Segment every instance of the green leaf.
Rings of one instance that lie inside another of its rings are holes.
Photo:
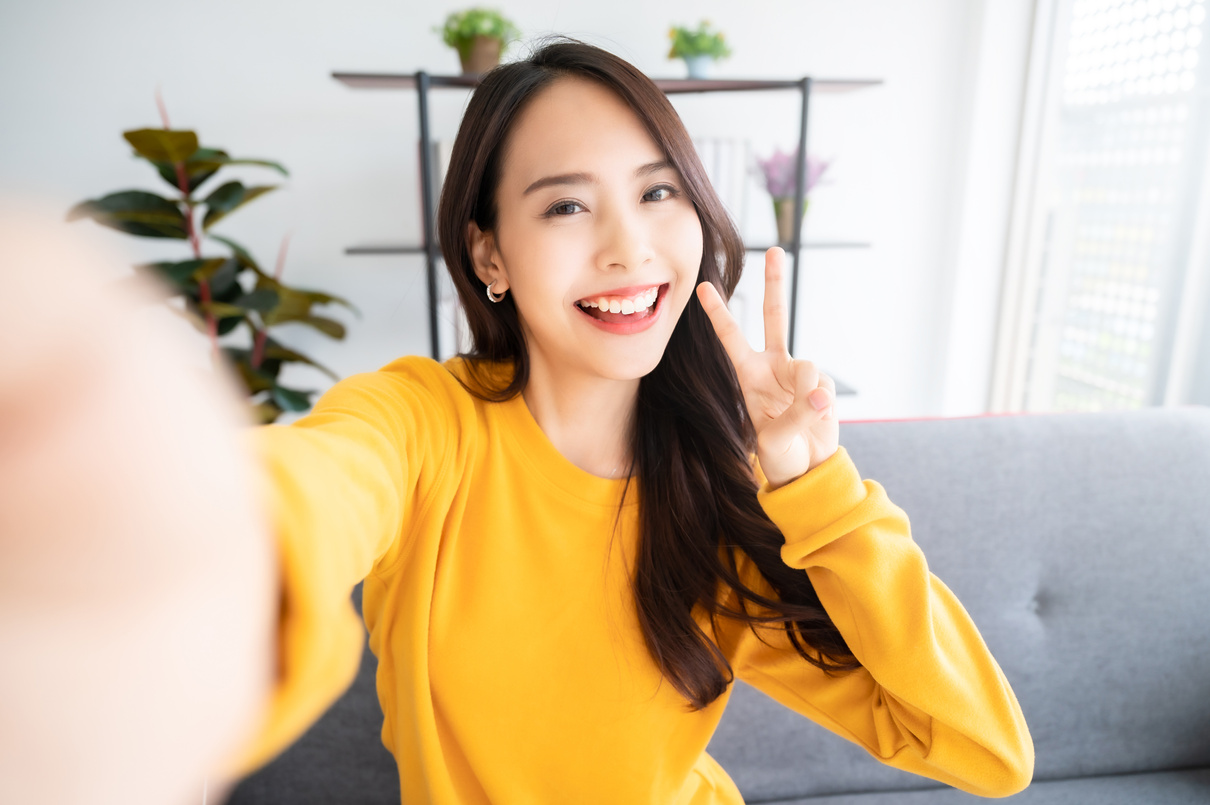
[[[175,262],[159,262],[134,266],[138,271],[150,273],[182,292],[190,290],[194,287],[193,277],[200,272],[207,276],[218,270],[225,261],[225,258],[212,258],[208,259],[197,259]]]
[[[216,335],[220,336],[225,335],[235,329],[241,323],[245,321],[243,316],[233,317],[222,318],[217,321],[216,328]]]
[[[264,425],[274,423],[283,411],[270,400],[265,400],[251,405],[251,411],[250,415],[254,424]]]
[[[277,189],[276,186],[263,186],[245,187],[240,181],[233,181],[222,185],[210,194],[204,201],[208,208],[201,227],[206,230],[235,210],[260,196]]]
[[[204,182],[218,171],[219,163],[215,160],[228,158],[226,152],[216,149],[199,147],[194,154],[185,161],[184,166],[190,195]],[[179,182],[175,163],[167,161],[153,160],[152,163],[156,168],[162,178],[171,186],[179,191]]]
[[[250,362],[250,352],[246,350],[238,350],[230,348],[224,349],[235,366],[250,396],[251,395],[272,389],[275,384],[275,379],[258,370],[251,367]]]
[[[296,362],[311,366],[327,375],[334,381],[339,381],[340,377],[335,372],[304,355],[278,344],[270,338],[266,340],[263,361]]]
[[[238,317],[242,319],[246,314],[244,309],[230,303],[215,301],[201,302],[197,305],[202,311],[207,312],[217,319],[232,317]]]
[[[67,217],[68,221],[89,217],[99,224],[138,236],[159,238],[186,239],[187,234],[184,214],[175,202],[145,191],[122,191],[99,198],[82,202],[71,209]]]
[[[186,130],[142,129],[123,132],[123,136],[134,148],[138,155],[152,162],[162,161],[171,163],[187,161],[198,149],[198,139],[195,132]]]
[[[223,167],[240,165],[268,167],[275,170],[288,177],[288,172],[281,164],[265,160],[239,159],[232,158],[222,149],[198,148],[194,156],[185,162],[185,171],[187,175],[188,191],[190,195],[203,183]],[[179,190],[179,182],[175,165],[170,162],[154,162],[156,168],[167,183]]]
[[[247,310],[254,310],[263,314],[269,312],[277,305],[279,297],[276,291],[266,288],[254,290],[235,299],[234,304]]]
[[[301,290],[290,288],[270,277],[262,274],[258,277],[256,288],[272,288],[278,292],[280,299],[279,308],[271,312],[266,320],[266,324],[275,324],[298,320],[309,314],[312,304],[339,304],[351,310],[360,318],[360,311],[345,299],[324,292]]]
[[[297,320],[301,323],[306,324],[337,340],[341,340],[345,337],[346,331],[345,326],[336,320],[320,316],[310,315]]]
[[[243,293],[243,288],[237,283],[237,278],[240,267],[240,262],[232,257],[224,260],[217,270],[208,276],[208,280],[211,294],[215,300],[230,302]]]
[[[311,405],[309,395],[315,392],[303,392],[287,389],[279,385],[275,385],[272,390],[272,400],[284,410],[297,412],[309,409]]]
[[[256,284],[256,289],[273,289],[278,293],[279,299],[278,305],[264,316],[265,325],[271,325],[300,320],[310,314],[310,310],[313,303],[305,294],[298,292],[270,279],[261,277]]]
[[[197,159],[197,166],[217,171],[221,167],[239,165],[267,167],[278,171],[284,176],[289,177],[288,172],[285,167],[278,163],[266,160],[244,159],[231,158],[224,152],[218,151],[212,156]]]
[[[262,321],[266,327],[289,322],[299,322],[317,329],[335,339],[344,339],[346,326],[333,319],[312,314],[311,307],[316,304],[338,303],[353,308],[346,300],[321,292],[296,290],[288,287],[271,278],[261,275],[256,284],[256,290],[273,290],[279,295],[278,304],[270,310],[262,314]]]

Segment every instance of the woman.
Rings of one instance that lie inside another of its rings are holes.
[[[704,751],[736,678],[742,678],[889,763],[986,796],[1023,789],[1032,773],[1032,745],[1015,697],[961,606],[929,572],[903,515],[875,482],[863,482],[839,442],[832,380],[786,352],[781,250],[766,254],[766,349],[752,351],[722,304],[740,276],[743,245],[708,183],[686,132],[663,94],[634,67],[603,51],[575,42],[556,42],[487,74],[471,100],[453,150],[439,209],[439,237],[475,340],[471,353],[442,364],[415,356],[337,384],[294,426],[259,428],[253,439],[274,481],[268,487],[285,558],[284,670],[267,731],[246,760],[258,763],[302,730],[351,681],[361,634],[346,601],[349,587],[364,576],[364,613],[377,657],[384,741],[397,758],[404,802],[741,802],[733,783]]]
[[[741,803],[735,784],[705,752],[735,679],[742,679],[892,765],[983,795],[1007,795],[1029,784],[1033,747],[1015,696],[958,600],[930,573],[903,513],[874,481],[863,481],[840,443],[832,382],[810,363],[787,354],[782,251],[766,253],[765,349],[749,348],[723,303],[740,277],[743,245],[706,179],[683,126],[662,93],[631,65],[597,48],[561,40],[487,74],[472,97],[453,151],[439,210],[440,241],[471,326],[475,349],[443,364],[413,356],[337,383],[299,421],[245,432],[278,551],[280,582],[274,682],[254,738],[239,745],[224,769],[238,776],[264,763],[298,737],[351,682],[361,656],[362,627],[349,603],[349,589],[364,578],[363,610],[377,664],[384,742],[397,759],[404,803]],[[251,569],[258,553],[236,538],[227,554]],[[115,490],[111,496],[133,512],[138,496]],[[230,643],[252,644],[258,618]],[[243,702],[263,677],[252,662]],[[130,533],[164,534],[154,522]]]

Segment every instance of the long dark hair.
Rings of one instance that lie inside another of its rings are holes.
[[[640,488],[641,526],[634,593],[646,645],[665,677],[696,708],[703,708],[723,693],[734,677],[727,658],[691,615],[696,605],[709,614],[716,637],[720,615],[753,624],[779,624],[804,660],[828,672],[860,666],[823,607],[805,572],[788,567],[779,557],[784,538],[757,502],[757,484],[750,461],[756,442],[734,369],[694,293],[675,327],[660,364],[640,381],[632,443],[632,471]],[[489,302],[473,267],[465,228],[471,220],[485,233],[497,226],[496,195],[505,140],[523,107],[552,82],[568,76],[592,80],[615,92],[634,112],[683,179],[685,193],[694,203],[703,228],[703,255],[697,282],[710,281],[728,299],[742,272],[743,243],[707,178],[687,131],[665,95],[636,68],[612,54],[577,41],[560,38],[543,44],[527,59],[498,67],[487,73],[471,98],[453,148],[438,211],[438,231],[443,254],[467,317],[474,347],[465,357],[471,382],[466,388],[483,399],[501,401],[521,393],[529,377],[529,358],[512,294],[496,305]],[[743,584],[733,547],[748,556],[777,595],[770,598]],[[512,362],[512,380],[503,388],[491,386],[483,362]],[[729,589],[738,607],[723,603]]]

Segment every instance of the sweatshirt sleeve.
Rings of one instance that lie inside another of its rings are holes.
[[[803,476],[773,491],[760,475],[759,503],[786,538],[781,557],[788,566],[806,571],[824,607],[863,667],[854,671],[825,673],[801,658],[782,631],[757,626],[764,643],[747,626],[733,622],[731,656],[735,675],[788,707],[861,746],[887,765],[928,777],[982,797],[1007,796],[1026,788],[1033,775],[1033,744],[1016,697],[962,604],[929,569],[922,551],[911,538],[908,518],[876,481],[862,480],[843,445],[836,453]],[[745,556],[741,569],[755,588],[774,594]]]
[[[256,733],[226,767],[232,778],[242,777],[269,761],[301,736],[352,683],[362,656],[365,632],[350,599],[352,589],[384,556],[392,560],[406,549],[407,521],[424,486],[425,467],[438,463],[443,437],[440,417],[432,416],[433,402],[423,385],[393,372],[381,371],[347,377],[327,391],[308,414],[287,426],[270,425],[251,428],[244,434],[259,481],[259,496],[278,549],[280,588],[276,682]]]

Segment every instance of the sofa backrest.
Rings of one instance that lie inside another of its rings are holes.
[[[1085,414],[1050,414],[841,425],[841,438],[863,476],[880,482],[911,519],[913,538],[923,549],[933,572],[962,600],[1016,692],[1036,746],[1035,780],[1210,765],[1210,407]],[[878,764],[863,752],[748,688],[736,691],[709,749],[750,800],[929,786],[929,782]]]

